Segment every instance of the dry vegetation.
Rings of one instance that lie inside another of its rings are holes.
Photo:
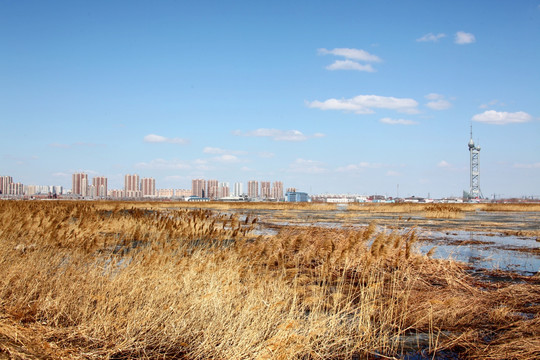
[[[257,221],[200,209],[183,210],[145,209],[139,204],[102,203],[0,201],[0,358],[41,359],[79,358],[277,359],[317,359],[392,358],[408,352],[421,352],[429,358],[444,355],[478,359],[530,359],[540,357],[540,282],[538,278],[524,278],[519,282],[497,283],[482,281],[470,275],[457,263],[431,259],[415,252],[416,234],[376,233],[374,224],[360,231],[314,228],[285,228],[274,237],[254,237],[249,234]]]

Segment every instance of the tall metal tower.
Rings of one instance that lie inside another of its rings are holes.
[[[479,199],[484,198],[480,189],[480,173],[479,166],[480,162],[479,159],[479,155],[481,148],[475,145],[472,136],[472,124],[471,126],[470,139],[468,145],[469,150],[470,154],[470,182],[469,199]]]

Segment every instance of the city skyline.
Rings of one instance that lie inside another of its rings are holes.
[[[125,174],[138,174],[143,178],[154,178],[158,189],[190,188],[192,179],[220,179],[234,193],[234,183],[258,182],[276,179],[311,194],[346,193],[441,197],[461,195],[470,188],[468,140],[472,123],[475,144],[481,146],[482,193],[486,197],[539,196],[540,158],[540,104],[537,99],[540,92],[540,0],[507,1],[373,1],[328,2],[224,2],[184,3],[166,0],[158,4],[125,2],[5,2],[0,5],[0,44],[4,50],[0,63],[0,112],[2,139],[0,146],[0,175],[12,176],[16,183],[71,186],[73,173],[85,172],[89,178],[106,176],[108,189],[123,189]]]

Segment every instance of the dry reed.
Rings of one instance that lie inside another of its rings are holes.
[[[406,234],[376,232],[375,223],[362,230],[287,227],[274,237],[250,236],[257,221],[217,213],[204,209],[147,209],[128,203],[27,202],[1,201],[0,206],[0,358],[90,358],[281,359],[336,359],[390,357],[413,351],[428,351],[435,357],[439,351],[450,351],[468,358],[533,358],[539,355],[538,339],[539,279],[530,279],[518,284],[497,284],[482,282],[468,274],[461,264],[420,256],[415,250],[416,233],[412,230]],[[416,333],[427,334],[429,341],[411,349],[406,346],[406,339]]]

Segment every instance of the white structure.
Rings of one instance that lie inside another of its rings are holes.
[[[234,185],[234,190],[233,195],[236,197],[240,197],[243,193],[243,183],[239,182],[236,182]]]

